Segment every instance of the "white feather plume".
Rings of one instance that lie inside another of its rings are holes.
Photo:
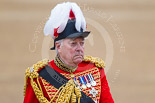
[[[44,34],[45,36],[50,35],[51,35],[53,39],[55,39],[54,34],[54,29],[58,28],[57,34],[58,33],[64,32],[63,31],[65,28],[67,24],[68,18],[69,20],[70,11],[72,10],[74,14],[76,19],[76,23],[75,26],[78,32],[79,30],[80,32],[81,27],[85,32],[86,28],[86,22],[82,12],[80,8],[76,3],[67,2],[65,3],[64,3],[56,5],[56,6],[51,12],[51,14],[48,21],[46,23],[44,29]]]

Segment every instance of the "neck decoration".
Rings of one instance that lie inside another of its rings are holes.
[[[59,68],[64,71],[71,73],[76,72],[74,71],[78,68],[76,66],[75,68],[64,63],[61,59],[59,55],[58,54],[55,58],[54,62],[58,68]]]

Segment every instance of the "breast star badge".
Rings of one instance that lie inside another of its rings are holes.
[[[93,86],[92,88],[89,92],[89,94],[90,94],[94,97],[96,97],[97,93],[98,95],[98,90],[97,92]]]

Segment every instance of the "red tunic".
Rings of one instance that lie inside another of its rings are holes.
[[[90,88],[88,88],[84,90],[82,90],[83,92],[94,100],[95,99],[96,99],[100,102],[98,103],[114,103],[113,98],[112,98],[108,84],[104,70],[104,69],[97,68],[93,63],[85,62],[83,62],[79,64],[77,70],[73,73],[77,78],[84,75],[91,74],[92,74],[97,84],[97,85],[93,87],[98,91],[98,95],[97,93],[96,98],[93,98],[94,97],[90,94],[89,93]],[[43,78],[39,77],[39,81],[43,91],[44,97],[45,97],[50,101],[51,99],[57,91],[57,89],[50,84],[45,80]],[[27,87],[24,100],[24,103],[39,103],[38,99],[36,97],[32,87],[31,88],[30,79],[28,79],[27,83]],[[53,61],[49,62],[49,66],[51,67],[64,76],[68,79],[70,79],[70,73],[63,71],[56,66],[53,59]],[[42,68],[37,71],[39,72]],[[34,81],[36,81],[35,79]]]

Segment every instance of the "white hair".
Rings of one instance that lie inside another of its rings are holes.
[[[57,41],[54,43],[60,43],[60,49],[63,45],[63,39]],[[55,46],[56,54],[58,54],[58,51],[56,47]]]

